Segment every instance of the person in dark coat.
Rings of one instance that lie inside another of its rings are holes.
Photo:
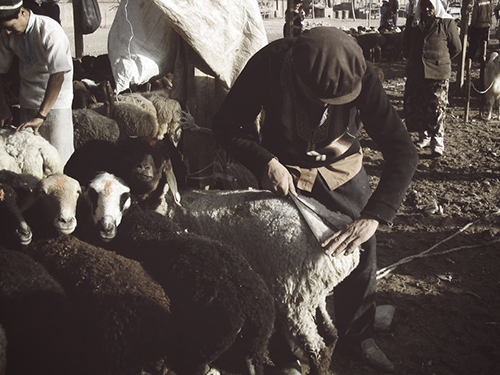
[[[327,255],[340,256],[351,253],[358,245],[363,248],[359,266],[334,290],[336,325],[339,332],[339,344],[361,358],[372,367],[385,371],[394,371],[394,366],[374,342],[374,329],[376,286],[376,249],[375,232],[380,224],[390,224],[403,198],[418,163],[417,152],[408,133],[390,102],[374,69],[363,57],[363,53],[356,40],[341,30],[331,27],[319,27],[304,32],[297,38],[285,38],[270,43],[251,58],[237,79],[214,118],[213,131],[220,144],[234,157],[251,170],[260,181],[260,186],[281,196],[302,194],[314,197],[332,210],[347,214],[354,220],[351,225],[334,235],[322,245]],[[357,135],[360,124],[360,119],[368,135],[375,140],[386,161],[381,178],[373,195],[362,163],[362,150]],[[274,356],[277,351],[271,344],[270,355],[282,373],[291,374],[301,371],[293,354]],[[255,137],[255,121],[262,109],[265,113],[259,136]]]
[[[444,142],[446,109],[448,102],[449,80],[451,76],[451,62],[462,50],[458,29],[454,20],[445,10],[440,0],[420,0],[414,12],[410,11],[405,30],[403,45],[404,52],[408,59],[405,72],[407,77],[404,96],[404,113],[406,125],[409,131],[419,133],[419,140],[418,144],[419,148],[430,147],[433,156],[441,156],[444,152]]]
[[[488,42],[489,38],[489,32],[492,21],[493,9],[490,0],[475,0],[474,3],[472,13],[471,22],[469,26],[469,33],[467,57],[473,60],[476,55],[477,51],[484,42]]]

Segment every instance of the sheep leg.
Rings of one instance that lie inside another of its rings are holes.
[[[294,312],[293,317],[288,320],[292,324],[289,331],[295,332],[294,336],[302,348],[309,362],[310,368],[310,375],[323,375],[327,374],[330,365],[333,348],[331,344],[327,346],[324,339],[320,334],[315,319],[318,303],[315,304],[308,301],[298,305]]]
[[[326,299],[320,301],[320,304],[318,308],[318,322],[322,322],[320,326],[322,329],[320,333],[325,340],[327,345],[332,347],[332,352],[338,340],[338,335],[337,330],[331,318],[327,308]]]

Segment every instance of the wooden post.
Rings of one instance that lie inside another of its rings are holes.
[[[470,13],[469,8],[470,0],[463,0],[462,4],[461,13],[461,36],[462,46],[461,59],[457,76],[457,80],[459,84],[459,88],[462,89],[464,84],[464,76],[466,61],[467,50],[468,32],[469,17]]]
[[[73,5],[73,22],[74,24],[75,58],[80,60],[84,52],[83,35],[81,26],[81,22],[79,22],[82,18],[82,0],[73,0],[72,7]]]
[[[286,25],[284,29],[284,37],[289,37],[293,36],[294,12],[295,5],[294,4],[294,0],[288,0],[287,5],[287,10],[288,10],[285,14],[285,23]]]
[[[471,59],[467,59],[466,66],[466,100],[465,107],[464,120],[464,124],[467,124],[469,115],[470,102],[471,84],[471,65],[472,61]]]

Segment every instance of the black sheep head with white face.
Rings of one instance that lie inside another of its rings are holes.
[[[2,244],[16,249],[20,245],[26,245],[30,243],[32,239],[32,232],[23,215],[20,207],[23,201],[29,196],[33,194],[39,179],[34,176],[26,174],[19,174],[6,170],[0,170],[0,235]]]
[[[160,187],[167,183],[175,197],[177,193],[179,177],[181,175],[180,181],[183,181],[185,174],[185,167],[180,154],[172,143],[167,140],[161,140],[145,137],[130,137],[117,142],[117,154],[120,161],[120,171],[116,172],[119,177],[123,178],[130,188],[132,193],[141,200],[145,199]]]

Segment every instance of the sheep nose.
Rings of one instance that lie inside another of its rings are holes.
[[[75,217],[68,218],[66,217],[62,217],[62,215],[59,219],[59,221],[61,224],[68,225],[74,223],[76,219]]]
[[[115,227],[114,220],[109,216],[105,216],[99,223],[99,230],[106,233],[110,233],[114,231]]]

